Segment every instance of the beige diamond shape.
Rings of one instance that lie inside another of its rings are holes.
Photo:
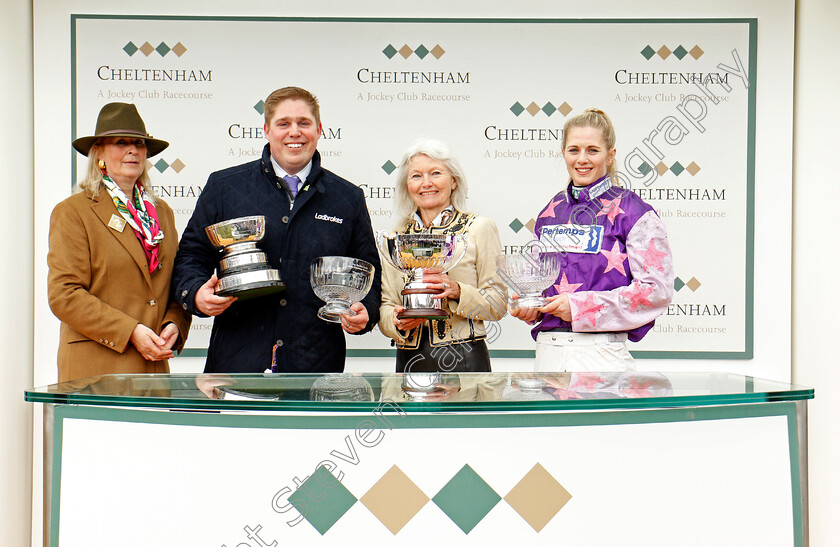
[[[180,172],[185,166],[185,165],[180,159],[176,159],[170,166],[176,173],[180,173]]]
[[[697,277],[692,277],[686,284],[693,292],[697,290],[701,285],[701,283],[695,278]]]
[[[409,46],[406,43],[398,52],[406,59],[412,55],[413,51],[413,49]]]
[[[668,166],[667,166],[662,162],[661,162],[656,166],[656,170],[659,175],[662,176],[669,170]]]
[[[180,57],[181,56],[187,51],[187,49],[183,44],[179,42],[179,43],[175,45],[172,49],[172,52],[176,54],[176,56]]]
[[[395,535],[428,503],[429,498],[394,464],[360,500],[371,512],[378,519]]]
[[[666,46],[664,45],[656,52],[663,60],[665,59],[671,54],[671,50]]]
[[[445,53],[445,51],[438,43],[430,52],[436,59],[440,59]]]
[[[563,104],[559,106],[557,110],[564,116],[566,116],[573,110],[571,106],[566,102],[563,102]]]
[[[698,46],[700,45],[695,45],[689,52],[690,55],[696,60],[700,58],[704,53],[704,51]]]
[[[145,42],[139,49],[144,55],[148,57],[155,49],[149,42]]]
[[[686,172],[687,171],[693,176],[695,176],[701,169],[696,163],[692,161],[686,168]]]
[[[534,231],[535,223],[535,219],[532,218],[526,223],[524,225],[532,234]]]
[[[541,464],[537,463],[503,499],[539,533],[553,517],[562,509],[572,496]]]
[[[524,109],[532,115],[532,116],[536,116],[537,113],[541,111],[540,107],[534,102],[533,102]]]
[[[146,171],[149,171],[153,166],[152,162],[151,161],[147,159],[145,163]]]

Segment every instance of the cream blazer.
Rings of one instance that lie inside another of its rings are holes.
[[[497,258],[501,253],[501,245],[497,228],[494,222],[487,218],[459,212],[446,226],[432,228],[431,232],[454,233],[465,232],[468,237],[467,251],[459,263],[448,272],[449,276],[460,285],[461,293],[459,300],[447,300],[449,314],[448,325],[442,337],[436,328],[432,328],[431,345],[442,346],[465,341],[483,339],[487,337],[486,321],[498,321],[507,313],[507,291],[497,273]],[[426,321],[419,327],[407,332],[399,331],[393,323],[393,310],[396,305],[402,305],[401,292],[407,279],[401,272],[383,259],[382,292],[379,327],[382,333],[394,340],[399,349],[416,349],[419,345],[419,328],[427,328],[430,322]]]

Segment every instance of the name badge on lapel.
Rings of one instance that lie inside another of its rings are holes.
[[[108,224],[109,227],[121,233],[122,233],[125,227],[126,223],[125,219],[113,213]]]

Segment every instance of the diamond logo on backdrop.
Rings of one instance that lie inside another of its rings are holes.
[[[521,221],[517,218],[516,217],[509,225],[510,228],[516,233],[518,233],[524,226]]]
[[[169,165],[162,159],[159,159],[154,165],[154,166],[159,172],[163,173]]]
[[[172,52],[176,54],[176,56],[181,57],[187,50],[187,48],[180,42],[179,42],[172,48]]]
[[[169,53],[170,49],[164,42],[162,42],[157,46],[156,50],[161,56],[162,57]]]
[[[686,168],[686,172],[687,171],[693,176],[695,176],[701,169],[699,165],[692,161]]]
[[[185,166],[185,165],[180,159],[176,159],[170,166],[176,173],[180,173],[180,172]]]
[[[543,107],[542,110],[546,115],[550,117],[557,109],[551,102],[547,102]]]
[[[393,173],[397,168],[397,167],[394,163],[389,160],[384,163],[381,168],[389,175]]]
[[[649,60],[656,54],[656,52],[650,45],[646,45],[644,49],[641,50],[641,55],[645,57],[648,61]]]
[[[514,113],[514,115],[518,117],[525,109],[517,100],[510,108],[510,111]]]
[[[407,59],[412,55],[413,51],[411,47],[406,44],[398,51],[403,58]]]
[[[514,487],[504,498],[507,503],[536,531],[540,532],[550,521],[568,502],[572,496],[541,464],[537,463]]]
[[[425,506],[429,499],[405,474],[394,464],[360,500],[381,523],[395,535]]]
[[[681,45],[672,51],[665,45],[661,46],[659,50],[655,50],[649,45],[647,45],[639,52],[646,60],[650,60],[655,55],[659,55],[664,61],[671,53],[681,61],[686,55],[691,55],[696,60],[705,53],[697,44],[691,50],[687,50]]]
[[[265,101],[261,100],[252,107],[261,115],[264,115],[264,102]]]
[[[564,102],[559,108],[558,106],[558,111],[564,116],[566,116],[573,110],[571,106],[566,102]]]
[[[528,113],[532,115],[532,117],[537,115],[536,114],[541,110],[539,106],[534,102],[531,102],[525,109]]]
[[[671,166],[670,170],[677,176],[679,176],[685,169],[679,162],[676,162]]]
[[[141,53],[143,53],[147,58],[155,49],[149,42],[145,42],[139,49]]]
[[[704,51],[698,46],[700,45],[695,45],[689,52],[690,55],[696,60],[700,58],[704,53]]]
[[[679,292],[685,285],[685,284],[679,277],[675,277],[674,286],[675,291]]]
[[[687,288],[688,286],[694,293],[701,285],[701,283],[695,278],[697,277],[692,277],[686,284]]]
[[[324,466],[319,466],[315,471],[288,499],[295,509],[323,536],[358,500]]]
[[[419,45],[416,49],[412,49],[408,44],[404,44],[398,51],[393,45],[389,44],[381,51],[388,59],[392,59],[399,53],[404,59],[408,59],[413,54],[422,59],[426,57],[430,54],[436,59],[440,59],[446,52],[439,44],[435,45],[430,51],[424,44]]]
[[[457,474],[431,499],[466,535],[497,505],[501,498],[469,465],[465,464]]]
[[[661,176],[665,174],[668,170],[668,167],[663,162],[659,162],[661,163],[657,164],[656,169],[657,173]]]
[[[525,227],[527,227],[530,232],[534,232],[535,223],[535,219],[530,219],[526,224],[525,222]]]
[[[130,40],[122,49],[130,56],[131,56],[138,51],[139,48],[132,42]]]
[[[642,175],[646,175],[647,173],[651,171],[652,167],[647,163],[646,162],[642,162],[638,167],[637,169]]]

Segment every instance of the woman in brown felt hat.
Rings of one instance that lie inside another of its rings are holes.
[[[72,147],[89,158],[87,176],[78,182],[74,194],[56,206],[50,219],[48,293],[51,310],[62,321],[58,354],[59,382],[101,374],[169,372],[168,361],[174,350],[182,349],[191,319],[170,297],[170,280],[178,242],[173,213],[168,205],[152,194],[146,167],[147,159],[163,151],[169,143],[150,136],[134,104],[108,103],[99,112],[95,134],[75,140]]]

